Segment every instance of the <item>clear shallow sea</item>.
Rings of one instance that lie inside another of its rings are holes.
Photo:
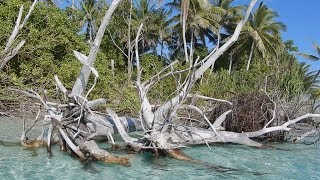
[[[65,179],[167,179],[165,180],[174,179],[320,179],[320,144],[308,146],[300,144],[272,144],[278,147],[287,149],[289,150],[264,150],[251,148],[240,145],[212,145],[211,150],[204,146],[200,146],[184,149],[184,152],[194,158],[214,164],[228,167],[238,169],[239,171],[223,173],[216,171],[206,165],[196,164],[192,164],[167,158],[156,159],[144,154],[136,154],[131,157],[131,167],[125,167],[114,165],[99,163],[93,163],[87,165],[71,157],[63,152],[59,151],[58,147],[54,147],[53,152],[53,156],[49,158],[45,148],[34,151],[26,150],[18,146],[5,146],[0,144],[0,179]],[[21,130],[21,121],[14,120],[10,120],[2,118],[0,121],[0,141],[10,142],[14,143],[19,141]]]

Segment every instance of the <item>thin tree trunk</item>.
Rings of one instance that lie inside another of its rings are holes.
[[[163,52],[163,48],[164,44],[162,40],[161,42],[161,46],[160,59],[160,63],[162,60]]]
[[[115,70],[114,63],[114,59],[111,59],[111,65],[112,75],[114,78],[115,74]]]
[[[90,29],[89,25],[90,27],[89,23],[90,24],[88,21],[86,33],[86,38],[85,36],[86,40],[85,38],[86,42],[88,40],[90,40]]]
[[[90,44],[93,40],[93,35],[92,22],[91,20],[88,21],[89,33],[89,38]]]
[[[75,2],[75,0],[72,0],[72,4],[71,7],[74,11],[76,9]]]
[[[189,62],[188,55],[187,47],[186,36],[186,22],[187,16],[189,5],[189,0],[181,0],[183,1],[183,5],[182,10],[183,10],[182,19],[182,34],[184,49],[185,57],[185,61],[188,62]]]
[[[193,64],[193,60],[194,46],[194,38],[193,31],[191,31],[191,38],[190,43],[191,41],[190,48],[190,55],[189,56],[190,64]]]
[[[251,50],[250,53],[249,58],[247,64],[246,70],[248,71],[249,69],[253,54],[254,46],[254,42],[252,42]]]
[[[231,74],[232,67],[233,59],[233,53],[230,53],[229,62],[229,74]]]
[[[183,40],[184,48],[185,58],[186,62],[189,62],[188,55],[187,46],[185,34],[186,32],[185,27],[185,23],[186,19],[187,18],[183,17]]]
[[[130,0],[130,10],[129,14],[128,29],[128,60],[127,64],[128,64],[127,70],[128,72],[127,81],[128,85],[130,84],[132,75],[132,68],[131,51],[132,51],[131,48],[131,26],[132,10],[133,6],[132,4],[132,0]]]

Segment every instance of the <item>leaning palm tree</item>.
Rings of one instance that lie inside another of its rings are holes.
[[[239,37],[240,41],[236,44],[241,47],[246,47],[245,44],[249,45],[250,47],[249,60],[248,58],[246,69],[249,70],[254,51],[256,48],[258,53],[260,53],[264,58],[266,53],[271,54],[277,54],[277,48],[281,43],[280,32],[286,30],[286,26],[283,23],[275,21],[278,16],[277,12],[271,10],[264,4],[260,3],[260,4],[256,11],[252,13],[246,25],[243,29],[241,36]]]

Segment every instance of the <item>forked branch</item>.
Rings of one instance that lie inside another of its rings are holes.
[[[34,0],[33,4],[30,6],[29,10],[22,23],[20,23],[22,18],[23,8],[23,6],[21,6],[15,25],[10,36],[11,37],[9,37],[4,50],[0,54],[0,70],[2,70],[5,66],[13,57],[17,55],[18,51],[22,48],[26,41],[25,40],[21,40],[16,47],[12,48],[12,46],[15,42],[17,38],[17,36],[19,32],[24,26],[28,20],[37,2],[37,0]]]

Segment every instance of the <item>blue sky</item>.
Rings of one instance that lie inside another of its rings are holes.
[[[278,20],[284,23],[287,27],[287,31],[283,32],[283,36],[284,40],[293,40],[298,47],[300,52],[304,52],[310,54],[317,55],[312,45],[313,42],[320,44],[320,0],[307,0],[303,1],[291,0],[264,0],[263,2],[268,5],[268,7],[278,12],[279,16]],[[300,57],[298,57],[300,61],[305,61],[312,65],[312,70],[320,70],[320,61],[315,62],[313,61],[306,60]],[[248,4],[251,0],[235,0],[235,4]],[[256,8],[261,1],[259,0],[256,6]],[[65,7],[65,4],[61,5]],[[106,0],[109,2],[111,0]]]
[[[320,0],[307,0],[303,1],[291,0],[265,0],[264,3],[268,5],[272,9],[278,12],[279,16],[278,20],[284,23],[287,27],[287,31],[283,33],[283,38],[286,40],[294,40],[295,44],[299,47],[299,51],[304,52],[318,56],[314,49],[312,45],[313,42],[320,44]],[[307,61],[307,63],[311,64],[313,70],[320,70],[320,61],[315,62]],[[304,61],[303,58],[298,58],[302,61]],[[249,0],[247,0],[248,4]]]

